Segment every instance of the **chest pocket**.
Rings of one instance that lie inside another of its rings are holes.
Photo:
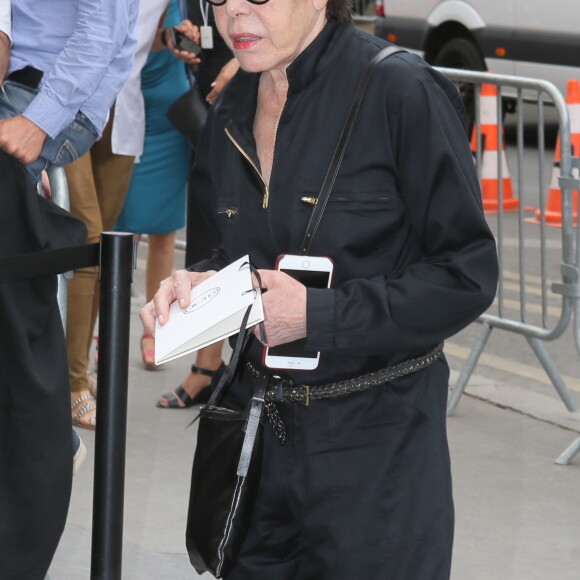
[[[404,217],[404,207],[397,195],[386,191],[364,192],[348,192],[334,191],[331,195],[324,211],[314,244],[321,248],[331,247],[336,249],[365,254],[379,249],[388,243],[389,238],[398,230]],[[313,203],[316,198],[312,193],[304,193],[297,197],[295,208],[301,223],[297,230],[303,235],[314,206]]]

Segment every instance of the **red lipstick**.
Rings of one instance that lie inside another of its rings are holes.
[[[231,35],[230,37],[232,41],[234,49],[240,51],[246,50],[256,45],[261,39],[260,37],[247,33],[240,33],[242,34]]]

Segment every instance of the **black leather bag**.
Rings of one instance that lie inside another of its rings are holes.
[[[186,137],[194,151],[197,149],[197,144],[207,117],[208,107],[204,102],[200,93],[197,85],[195,85],[179,97],[171,104],[166,112],[166,117],[179,132]]]
[[[254,409],[255,429],[247,465],[239,465],[249,428],[249,412],[238,412],[222,407],[206,406],[200,413],[198,437],[192,473],[189,509],[186,533],[186,544],[191,563],[199,574],[209,570],[217,579],[228,573],[236,562],[248,529],[259,485],[262,459],[262,438],[261,409]]]
[[[236,562],[248,529],[259,486],[262,460],[262,416],[267,379],[259,382],[253,397],[245,411],[235,411],[219,405],[220,398],[234,379],[240,356],[251,333],[245,330],[251,306],[247,311],[229,364],[206,406],[200,410],[197,443],[193,464],[186,535],[186,545],[191,563],[198,573],[209,571],[218,579],[229,572]]]

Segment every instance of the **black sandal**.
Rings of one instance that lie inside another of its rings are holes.
[[[197,405],[201,405],[207,403],[211,395],[213,384],[213,380],[217,373],[221,374],[225,368],[223,361],[219,368],[214,371],[198,367],[194,365],[191,366],[191,372],[212,377],[212,383],[204,387],[192,398],[180,384],[174,391],[163,395],[169,404],[166,405],[156,404],[157,408],[178,409],[185,409]],[[184,404],[180,405],[179,401]]]

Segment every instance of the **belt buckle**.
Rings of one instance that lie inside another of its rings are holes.
[[[298,398],[302,396],[304,400],[297,399],[296,402],[308,408],[310,401],[310,386],[302,384],[300,385],[294,385],[294,392]],[[299,393],[299,389],[303,389],[303,393]]]

